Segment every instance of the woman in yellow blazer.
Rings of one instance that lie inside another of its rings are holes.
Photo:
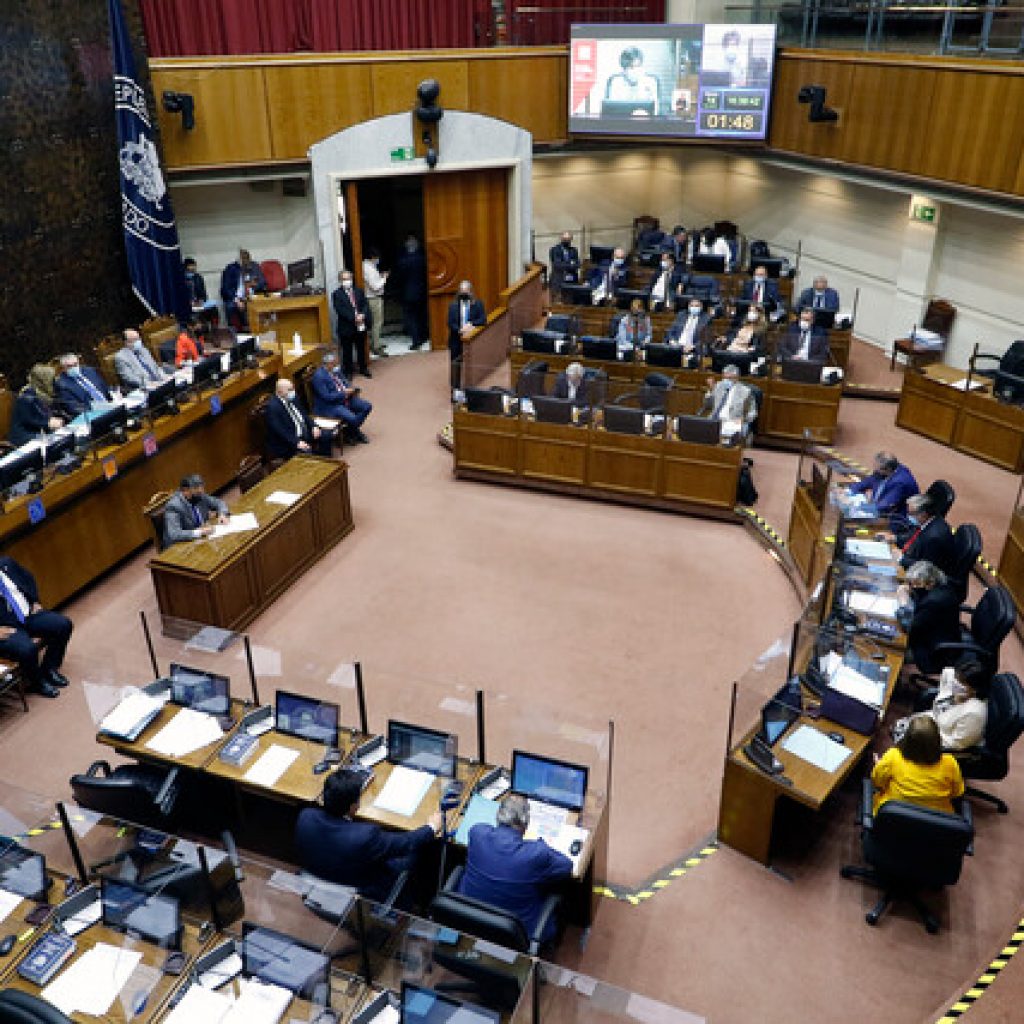
[[[878,760],[872,772],[872,781],[877,791],[874,802],[874,812],[887,800],[894,799],[917,804],[949,813],[953,812],[952,801],[964,794],[964,783],[958,763],[952,755],[942,753],[938,726],[932,717],[922,715],[912,718],[903,737]]]

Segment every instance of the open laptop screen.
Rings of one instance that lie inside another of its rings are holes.
[[[277,691],[275,705],[275,729],[279,732],[315,742],[322,743],[330,747],[337,747],[340,710],[338,704],[283,691]]]
[[[388,726],[388,760],[395,764],[445,777],[454,778],[457,752],[457,738],[451,734],[389,719]]]
[[[517,750],[513,750],[511,789],[529,798],[578,812],[582,810],[585,800],[588,778],[587,767],[540,756]]]
[[[230,682],[228,677],[205,672],[172,662],[170,667],[171,689],[171,699],[173,703],[195,710],[217,715],[226,714],[230,707]]]

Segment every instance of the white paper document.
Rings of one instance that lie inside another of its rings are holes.
[[[226,1015],[221,1018],[221,1024],[278,1024],[294,995],[286,989],[272,984],[265,984],[253,979],[246,979],[240,983],[240,995]]]
[[[429,773],[397,765],[392,768],[390,776],[378,795],[373,806],[379,809],[407,817],[414,814],[435,780],[435,776]]]
[[[207,989],[216,989],[239,974],[243,968],[243,960],[237,953],[233,953],[226,958],[202,973],[197,980],[199,985]]]
[[[181,708],[174,717],[145,744],[147,748],[170,757],[181,757],[189,754],[223,738],[223,731],[215,718],[209,714],[188,708]]]
[[[271,787],[275,784],[299,756],[299,751],[288,748],[278,744],[273,744],[249,769],[244,776],[244,780],[261,785]]]
[[[135,730],[139,723],[154,716],[167,703],[168,695],[152,696],[141,691],[137,691],[129,695],[107,714],[100,724],[100,730],[116,736],[127,737]]]
[[[530,814],[529,826],[526,833],[528,839],[543,838],[552,846],[563,828],[568,825],[570,812],[566,809],[549,804],[534,800],[529,800]]]
[[[883,541],[856,539],[849,539],[846,544],[847,553],[867,559],[878,559],[883,560],[891,558],[891,550],[889,544]]]
[[[829,773],[835,772],[851,754],[851,750],[843,744],[838,744],[827,736],[811,726],[802,725],[782,741],[782,747],[788,752]]]
[[[883,682],[870,679],[848,665],[841,665],[835,672],[830,681],[831,688],[873,707],[880,709],[884,698],[885,686]]]
[[[99,943],[78,958],[41,992],[41,997],[69,1016],[77,1012],[98,1017],[106,1015],[120,992],[142,959],[142,953],[128,950],[105,943]]]
[[[172,1012],[166,1019],[165,1024],[219,1024],[231,1007],[231,1000],[226,996],[198,985],[192,985]]]
[[[248,512],[232,515],[226,523],[218,523],[210,536],[214,539],[242,532],[249,532],[259,529],[259,524],[254,513]]]
[[[300,500],[302,494],[280,490],[273,492],[263,500],[267,503],[276,504],[286,506],[290,506]]]
[[[950,383],[949,386],[955,389],[963,391],[972,390],[984,390],[985,384],[975,380],[969,380],[965,377]]]
[[[23,897],[19,895],[0,888],[0,920],[4,920],[10,916],[22,901]]]
[[[849,594],[847,601],[848,606],[851,610],[885,618],[895,618],[898,605],[897,598],[863,591],[854,591]]]

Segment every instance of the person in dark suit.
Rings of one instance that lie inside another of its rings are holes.
[[[813,362],[826,363],[830,356],[827,334],[824,329],[815,326],[813,312],[805,309],[800,315],[798,321],[791,325],[778,344],[778,359],[799,359]]]
[[[854,496],[864,494],[869,495],[878,512],[883,515],[906,516],[908,499],[919,492],[919,487],[911,471],[899,462],[895,455],[889,452],[882,451],[875,455],[873,472],[848,488],[848,493]]]
[[[919,561],[930,562],[947,575],[955,569],[956,553],[952,531],[944,518],[935,514],[936,510],[934,498],[926,493],[919,493],[908,499],[907,507],[910,524],[910,532],[902,545],[904,553],[901,559],[901,565],[906,568]]]
[[[53,404],[55,371],[48,364],[34,364],[29,372],[26,385],[19,393],[14,403],[8,437],[8,441],[16,448],[31,440],[38,438],[40,434],[55,431],[66,422],[56,411]]]
[[[576,361],[568,365],[565,370],[556,376],[552,389],[552,397],[570,401],[577,406],[584,407],[588,405],[588,389],[583,366]]]
[[[397,257],[393,270],[393,276],[403,313],[403,330],[410,338],[410,348],[416,350],[429,339],[429,329],[427,325],[427,307],[428,293],[426,260],[416,235],[409,235],[404,244],[403,252]]]
[[[651,307],[654,311],[673,310],[683,301],[682,296],[687,275],[683,266],[676,264],[671,254],[665,252],[661,257],[659,268],[651,279],[648,295]]]
[[[704,311],[702,302],[698,299],[691,298],[687,304],[686,310],[678,314],[666,332],[665,339],[666,343],[681,346],[686,353],[694,352],[701,357],[709,351],[712,343],[711,316]]]
[[[61,688],[68,686],[68,680],[60,671],[73,628],[71,621],[58,613],[44,609],[40,603],[37,585],[33,574],[9,557],[0,557],[0,656],[17,662],[28,689],[50,698],[58,697]],[[37,637],[42,641],[42,657],[34,642]]]
[[[449,306],[447,315],[448,337],[448,345],[451,362],[451,387],[456,388],[460,387],[462,345],[463,339],[477,328],[482,327],[486,322],[486,315],[483,303],[474,296],[471,282],[465,280],[460,283],[458,294]]]
[[[56,378],[54,384],[54,394],[56,403],[63,413],[71,419],[83,413],[95,404],[105,402],[109,403],[112,399],[109,389],[99,372],[91,367],[82,367],[77,355],[69,353],[61,357],[60,362],[62,371]]]
[[[754,305],[759,305],[769,313],[773,312],[782,307],[782,302],[778,287],[777,282],[769,278],[764,266],[755,266],[753,276],[743,284],[740,298]]]
[[[523,925],[528,935],[533,935],[548,888],[554,883],[571,876],[573,865],[569,858],[548,846],[543,840],[526,841],[523,836],[529,824],[530,811],[527,799],[519,794],[508,794],[498,807],[496,827],[481,822],[470,829],[465,868],[459,887],[461,893],[513,913]],[[557,932],[557,924],[552,918],[543,939],[551,940]]]
[[[901,586],[897,590],[897,619],[908,634],[908,645],[913,663],[924,673],[934,674],[957,659],[957,654],[941,655],[936,650],[939,644],[960,642],[961,636],[958,595],[942,571],[928,561],[919,561],[911,565]]]
[[[340,420],[344,425],[346,439],[354,443],[370,443],[361,428],[372,409],[372,404],[360,396],[340,370],[337,355],[331,350],[322,357],[322,365],[312,374],[311,383],[314,415]]]
[[[204,279],[198,272],[196,259],[188,257],[183,260],[184,275],[190,306],[202,305],[208,302],[208,295]]]
[[[225,306],[225,313],[229,325],[241,330],[246,329],[248,323],[247,312],[247,300],[254,294],[267,292],[266,280],[260,267],[252,258],[248,250],[240,249],[238,260],[226,265],[222,272],[220,294]]]
[[[814,310],[819,309],[835,313],[839,311],[840,303],[837,291],[829,287],[826,276],[820,275],[814,278],[812,287],[804,289],[799,296],[797,307],[798,312],[806,308]]]
[[[688,234],[684,226],[680,225],[675,225],[672,230],[672,234],[665,239],[662,244],[662,249],[672,255],[675,263],[680,270],[685,267],[690,255],[690,242]]]
[[[367,361],[367,340],[372,323],[372,315],[364,292],[354,284],[352,271],[342,270],[339,274],[340,287],[332,293],[332,303],[337,319],[337,336],[346,376],[352,377],[356,363],[362,376],[372,377]]]
[[[549,288],[553,300],[560,296],[563,284],[578,284],[580,264],[578,249],[572,245],[572,233],[564,231],[559,242],[549,250],[549,260],[551,268],[549,280]]]
[[[296,402],[294,385],[289,378],[281,378],[276,382],[275,395],[268,403],[265,412],[266,436],[266,447],[272,458],[288,459],[298,453],[315,451],[322,456],[330,456],[334,436],[332,432],[317,427]]]
[[[409,832],[386,830],[374,824],[355,820],[361,792],[362,776],[356,772],[342,768],[328,776],[323,788],[323,807],[306,807],[299,813],[295,833],[295,845],[298,861],[302,868],[327,881],[356,888],[363,897],[380,902],[386,898],[398,875],[404,870],[412,868],[418,856],[441,832],[440,812],[433,813],[428,824]]]
[[[205,485],[202,476],[194,474],[182,478],[178,489],[164,505],[164,547],[183,541],[198,540],[211,534],[217,522],[226,523],[230,517],[228,506],[220,499],[205,492]]]

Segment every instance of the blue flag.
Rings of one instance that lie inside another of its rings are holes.
[[[114,80],[114,103],[119,152],[120,182],[125,253],[134,292],[152,315],[172,313],[186,320],[188,313],[179,242],[173,210],[161,169],[145,94],[137,79],[134,58],[120,0],[108,0],[112,40]]]

